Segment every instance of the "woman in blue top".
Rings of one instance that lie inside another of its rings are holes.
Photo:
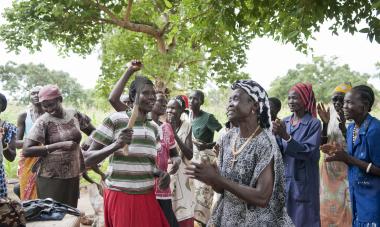
[[[291,88],[288,94],[288,106],[293,114],[284,119],[283,122],[276,120],[273,124],[273,130],[274,134],[281,138],[281,147],[285,168],[285,174],[286,205],[288,213],[296,227],[320,227],[319,182],[319,167],[318,163],[320,155],[319,149],[321,134],[321,123],[316,117],[316,102],[311,84],[298,83]]]
[[[380,121],[369,114],[374,103],[374,91],[369,87],[364,85],[360,85],[355,87],[345,96],[343,109],[346,119],[355,121],[349,125],[347,131],[347,147],[348,153],[346,153],[340,144],[327,144],[322,147],[322,151],[331,155],[325,161],[342,161],[348,165],[348,176],[353,218],[353,226],[358,227],[371,226],[380,226],[380,145],[379,141],[380,137]]]

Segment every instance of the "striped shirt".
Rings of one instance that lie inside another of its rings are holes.
[[[132,139],[127,156],[118,154],[124,149],[121,149],[110,157],[107,177],[105,182],[109,189],[113,190],[122,191],[131,194],[144,194],[154,189],[154,180],[153,171],[156,166],[155,162],[160,139],[159,126],[152,121],[136,121],[133,131]],[[116,112],[107,117],[97,129],[93,136],[94,141],[107,146],[115,142],[121,131],[127,127],[129,118],[126,112]]]

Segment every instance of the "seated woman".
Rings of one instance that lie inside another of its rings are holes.
[[[260,85],[251,80],[239,80],[231,86],[233,91],[230,97],[227,111],[227,115],[230,120],[238,123],[239,127],[232,128],[221,140],[218,162],[218,167],[213,163],[203,161],[199,164],[194,162],[192,167],[187,168],[188,174],[194,178],[212,186],[215,191],[221,195],[213,211],[208,225],[213,226],[293,226],[292,222],[285,209],[284,172],[282,157],[270,128],[269,104],[266,92]]]
[[[0,140],[2,141],[0,149],[0,198],[4,198],[8,196],[7,191],[6,181],[5,177],[5,173],[3,165],[3,155],[8,161],[12,161],[15,159],[16,155],[16,132],[17,130],[15,126],[1,119],[0,120]],[[0,113],[4,112],[6,110],[7,106],[7,101],[6,97],[2,94],[0,92]]]
[[[90,135],[94,128],[89,117],[81,113],[76,110],[63,108],[62,104],[63,100],[61,92],[57,86],[53,85],[47,85],[40,90],[39,95],[39,100],[45,113],[36,120],[27,137],[24,142],[23,155],[26,157],[39,157],[39,166],[37,180],[37,194],[38,198],[51,198],[59,202],[75,207],[77,207],[79,195],[79,185],[81,170],[83,170],[84,164],[81,154],[80,143],[82,136],[80,131]]]
[[[380,121],[369,114],[375,101],[374,91],[369,87],[364,85],[360,85],[355,87],[345,95],[343,109],[346,119],[354,121],[348,125],[346,139],[348,152],[345,151],[343,146],[339,144],[326,144],[321,147],[322,151],[330,155],[325,160],[328,162],[340,161],[348,165],[348,178],[353,220],[351,225],[356,227],[369,226],[380,226],[380,145],[378,141],[380,137]]]

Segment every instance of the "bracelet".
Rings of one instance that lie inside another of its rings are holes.
[[[369,173],[372,165],[372,163],[369,163],[366,170],[366,173]]]
[[[3,151],[6,151],[9,147],[9,143],[4,143],[6,144],[5,149],[3,146]]]
[[[289,143],[292,139],[292,136],[290,135],[289,134],[289,139],[284,141],[287,142],[285,143]]]
[[[49,152],[49,148],[48,145],[45,145],[45,149],[47,154],[51,153]]]

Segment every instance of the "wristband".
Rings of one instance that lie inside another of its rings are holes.
[[[284,141],[287,142],[285,143],[289,143],[292,139],[292,136],[290,135],[289,134],[289,139]]]
[[[366,173],[369,173],[372,165],[372,163],[369,163],[366,170]]]

